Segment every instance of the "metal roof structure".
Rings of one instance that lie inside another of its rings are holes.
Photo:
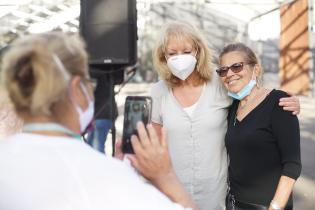
[[[31,33],[38,33],[46,31],[55,30],[69,31],[74,33],[78,31],[79,22],[78,18],[80,13],[80,0],[8,0],[0,0],[0,47],[4,46],[12,40],[21,35]]]
[[[38,33],[53,30],[60,30],[74,33],[78,31],[80,7],[80,0],[0,0],[0,47],[4,46],[15,38],[24,34],[33,33]],[[246,22],[251,22],[269,13],[277,10],[281,5],[293,2],[293,0],[138,0],[139,3],[151,4],[165,2],[193,2],[197,4],[204,4],[208,7],[216,10],[222,15],[237,19]],[[138,10],[143,9],[140,6]]]
[[[246,22],[249,22],[277,10],[283,5],[294,2],[296,0],[206,0],[205,2],[212,8],[222,12],[230,15]]]

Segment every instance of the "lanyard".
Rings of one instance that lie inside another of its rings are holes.
[[[42,131],[55,131],[63,133],[74,138],[78,140],[81,140],[81,135],[77,134],[63,126],[57,123],[28,123],[23,126],[23,131],[25,132]]]

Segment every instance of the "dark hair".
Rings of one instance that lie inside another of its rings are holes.
[[[257,57],[255,54],[249,47],[242,43],[232,43],[234,44],[230,44],[224,47],[222,51],[219,56],[219,62],[221,62],[222,57],[226,54],[232,52],[238,51],[239,52],[243,52],[245,55],[246,62],[250,64],[259,64],[258,61]]]

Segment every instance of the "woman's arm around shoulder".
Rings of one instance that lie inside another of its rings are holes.
[[[300,131],[298,118],[294,115],[289,112],[285,111],[280,107],[276,103],[272,112],[271,120],[272,130],[277,140],[277,141],[281,155],[281,158],[283,166],[283,175],[286,175],[295,179],[300,175],[301,168],[300,147]],[[275,94],[276,100],[281,98],[287,95],[286,93],[282,91],[276,90]]]
[[[291,112],[292,112],[293,115],[298,115],[300,112],[301,107],[300,105],[300,101],[298,97],[291,93],[288,93],[288,96],[287,94],[280,98],[279,101],[279,106],[282,106],[284,111],[285,110]]]

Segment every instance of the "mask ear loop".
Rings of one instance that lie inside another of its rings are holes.
[[[80,85],[83,92],[85,96],[88,100],[89,101],[91,101],[92,100],[90,96],[87,91],[86,87],[84,86],[82,82],[80,82]]]
[[[54,53],[53,52],[52,57],[57,66],[57,69],[61,72],[64,77],[66,81],[70,81],[70,76],[68,72],[66,71],[65,67],[58,56]],[[69,96],[72,103],[75,107],[77,111],[81,113],[82,112],[80,108],[79,110],[75,102],[74,101],[72,94],[70,93],[70,89],[68,86],[68,91],[67,91]]]
[[[173,56],[170,56],[168,59],[166,55],[166,50],[164,53],[164,57],[166,61],[167,64],[168,60],[169,59]]]
[[[70,74],[67,72],[65,67],[58,56],[54,53],[52,55],[53,59],[57,66],[59,71],[62,73],[66,81],[69,81],[70,79]],[[88,93],[85,87],[81,81],[80,84],[80,85],[83,92],[88,101],[91,101],[91,98]],[[74,101],[72,95],[69,93],[72,103],[74,103]],[[80,112],[82,112],[82,110],[80,109],[76,109]]]
[[[69,91],[70,99],[72,103],[75,107],[75,108],[79,114],[80,116],[84,111],[79,105],[75,103],[73,98],[71,94],[70,93]],[[80,85],[83,92],[87,100],[88,104],[92,101],[91,98],[88,93],[85,87],[81,81],[80,84]]]
[[[57,66],[57,68],[61,73],[64,77],[66,81],[69,81],[70,80],[70,76],[69,72],[67,72],[65,67],[58,56],[54,53],[52,55],[53,59]]]
[[[196,64],[195,69],[198,69],[199,65],[198,67],[199,63],[197,57],[198,52],[198,48],[196,48],[196,51],[194,56],[196,60]]]
[[[256,87],[259,89],[261,85],[260,84],[260,83],[257,78],[257,75],[254,79],[254,75],[256,67],[257,64],[255,64],[252,75],[252,80],[255,80],[256,82]]]
[[[196,51],[194,56],[197,60],[197,57],[196,57],[198,53],[198,48],[196,48]]]

